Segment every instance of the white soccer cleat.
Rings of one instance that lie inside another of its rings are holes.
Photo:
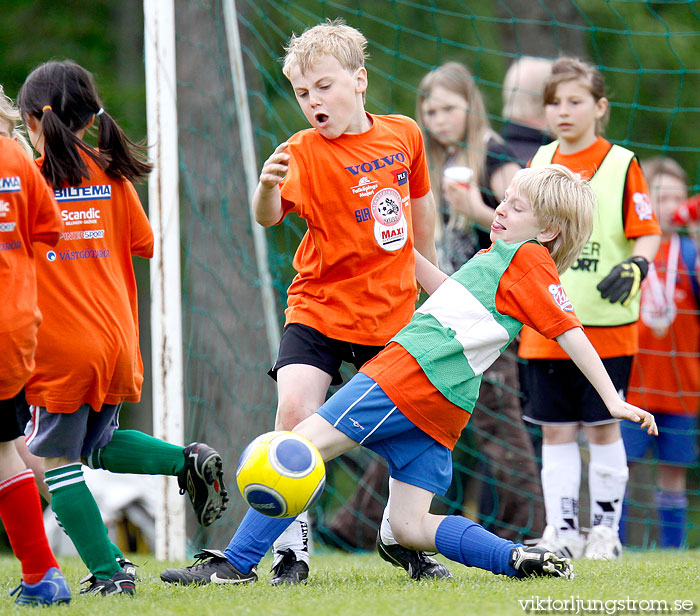
[[[590,531],[585,549],[584,557],[589,559],[598,560],[619,560],[622,554],[622,546],[617,533],[608,526],[600,525],[596,525]]]
[[[585,539],[580,535],[567,534],[565,537],[559,537],[555,527],[551,525],[547,525],[544,530],[542,537],[538,540],[526,541],[527,545],[531,543],[538,547],[554,553],[558,556],[571,559],[580,558],[583,556],[586,543]]]

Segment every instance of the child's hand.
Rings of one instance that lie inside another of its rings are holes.
[[[474,203],[478,203],[482,200],[477,186],[472,183],[466,185],[444,177],[442,189],[446,199],[453,211],[471,221],[473,221],[477,219]]]
[[[613,417],[620,419],[627,419],[641,424],[640,429],[647,429],[648,434],[658,436],[658,430],[654,416],[650,413],[640,408],[620,400],[619,403],[608,409]]]
[[[259,179],[260,184],[266,189],[271,189],[277,186],[285,177],[287,173],[290,156],[286,151],[289,144],[283,141],[275,150],[271,156],[267,159],[263,165]]]

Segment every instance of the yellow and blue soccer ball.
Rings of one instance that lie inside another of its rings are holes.
[[[319,452],[309,440],[297,434],[286,431],[272,431],[257,437],[244,450],[240,458],[236,473],[238,487],[243,497],[250,507],[267,516],[278,518],[293,517],[308,509],[318,500],[325,486],[325,465]]]

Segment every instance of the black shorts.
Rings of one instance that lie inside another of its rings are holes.
[[[332,376],[332,385],[340,385],[343,381],[339,371],[341,365],[343,361],[353,364],[358,369],[385,347],[362,345],[334,339],[327,337],[315,329],[302,324],[292,323],[284,327],[281,337],[278,358],[274,366],[268,373],[275,381],[278,368],[293,364],[302,364],[314,366]]]
[[[24,391],[23,389],[14,397],[10,399],[0,401],[0,442],[9,442],[14,440],[19,437],[24,435],[24,429],[30,417],[29,408],[26,402]]]
[[[523,394],[523,419],[535,424],[546,425],[570,425],[574,424],[597,425],[619,421],[610,415],[601,398],[572,360],[556,360],[530,359],[520,368],[521,387]],[[601,359],[617,391],[626,397],[633,356],[624,356]]]

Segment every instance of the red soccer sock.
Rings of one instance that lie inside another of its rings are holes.
[[[32,471],[28,469],[16,475],[0,482],[0,515],[15,555],[20,560],[22,567],[22,577],[25,583],[32,584],[39,582],[49,568],[58,566],[47,539],[44,526],[40,499]]]

